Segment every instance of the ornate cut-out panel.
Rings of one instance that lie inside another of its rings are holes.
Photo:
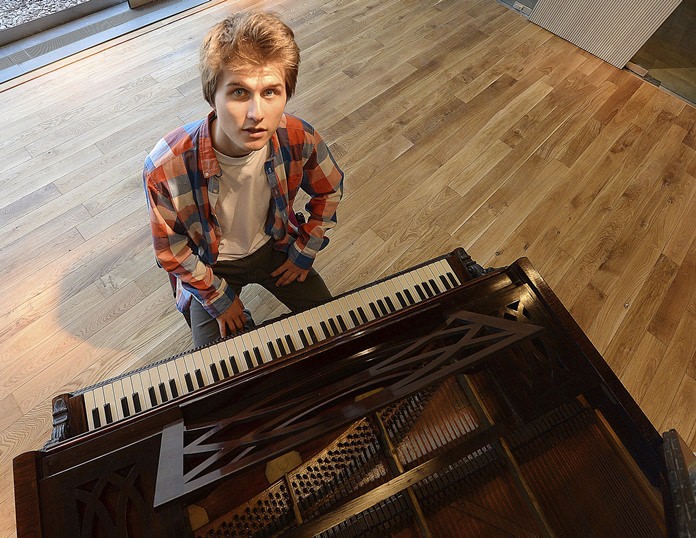
[[[480,361],[538,333],[542,329],[529,324],[521,324],[468,312],[457,312],[449,317],[441,328],[424,337],[343,358],[327,366],[330,376],[321,371],[310,373],[298,383],[278,387],[270,394],[260,394],[252,400],[245,401],[237,408],[233,403],[225,411],[225,418],[189,429],[182,420],[163,429],[160,467],[157,480],[156,505],[161,505],[256,464],[281,455],[305,440],[333,431],[409,395],[420,391],[466,369]],[[356,397],[371,391],[376,392],[356,401]],[[341,375],[342,369],[350,374]],[[313,390],[321,385],[322,391]]]

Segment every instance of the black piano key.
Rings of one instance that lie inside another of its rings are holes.
[[[221,378],[219,374],[215,363],[210,363],[209,368],[211,372],[214,382],[220,381]]]
[[[378,310],[376,305],[372,302],[371,303],[370,301],[369,306],[373,314],[376,318],[381,316]]]
[[[159,383],[158,387],[162,401],[163,402],[167,402],[168,398],[166,391],[166,387],[165,387],[164,383]]]
[[[304,347],[306,347],[310,345],[306,335],[303,329],[300,329],[299,331],[299,335]]]
[[[333,319],[335,318],[330,318],[329,320],[329,324],[334,334],[338,334],[342,331],[340,330],[339,329],[337,323],[336,325],[336,320]],[[338,316],[339,318],[341,317],[339,316]]]
[[[430,297],[434,296],[434,292],[430,289],[429,282],[425,281],[421,283],[422,288],[424,292],[429,297]]]
[[[184,376],[185,383],[188,391],[191,392],[194,390],[193,380],[192,379],[191,374],[187,372]]]
[[[326,338],[328,338],[332,335],[331,334],[329,330],[325,321],[321,321],[320,324],[320,326]]]
[[[264,363],[263,358],[258,347],[254,347],[253,349],[254,355],[256,359],[256,365],[259,366],[263,364]]]
[[[390,297],[385,297],[385,301],[390,312],[394,312],[397,310]]]
[[[276,360],[278,357],[278,356],[272,343],[271,341],[267,342],[267,346],[271,355],[272,360]]]
[[[157,404],[156,393],[154,387],[149,387],[148,389],[148,393],[150,400],[151,406],[156,406]]]
[[[456,280],[453,274],[449,272],[448,271],[447,276],[448,278],[452,284],[453,287],[455,287],[458,285]]]
[[[310,338],[311,338],[313,343],[317,343],[320,341],[319,340],[312,326],[307,327]]]
[[[124,417],[125,418],[129,417],[131,413],[130,412],[127,398],[126,397],[122,397],[120,401],[120,402]]]
[[[172,398],[176,398],[179,396],[175,381],[172,379],[169,380],[170,391],[172,395]]]
[[[139,413],[142,412],[142,407],[141,405],[139,393],[135,392],[132,397],[133,399],[134,409],[135,413]]]
[[[248,369],[254,368],[254,364],[250,353],[247,349],[243,352],[243,356]]]
[[[277,347],[281,354],[281,356],[284,355],[288,354],[289,352],[285,347],[282,341],[282,339],[278,338],[277,337],[276,342]]]
[[[106,403],[104,407],[105,419],[107,424],[109,424],[113,422],[113,417],[110,403]]]
[[[296,349],[292,340],[290,336],[288,335],[286,335],[286,342],[288,345],[288,349],[292,352],[296,351]]]
[[[360,321],[359,321],[357,316],[354,310],[350,310],[349,313],[350,316],[352,321],[355,326],[360,325]]]
[[[446,275],[440,275],[440,279],[444,286],[446,290],[452,289],[452,285],[450,284],[445,276]]]
[[[416,302],[412,295],[408,289],[405,289],[404,292],[406,297],[410,304],[415,304]]]
[[[378,305],[380,310],[382,313],[382,315],[386,315],[389,313],[383,301],[384,300],[378,299],[377,304]]]
[[[200,369],[196,369],[194,373],[198,386],[198,388],[202,388],[205,384],[204,379],[203,381],[202,373]]]
[[[434,292],[437,294],[441,293],[441,291],[437,285],[437,284],[434,279],[429,279],[429,283]]]
[[[101,419],[97,408],[93,408],[95,409],[92,409],[92,417],[95,429],[96,428],[101,427]]]
[[[403,308],[407,307],[408,305],[401,292],[397,292],[396,295],[396,296]]]
[[[363,321],[363,323],[367,323],[368,321],[363,309],[359,305],[358,309],[358,313]]]
[[[232,369],[234,374],[239,374],[240,370],[235,357],[234,356],[230,356],[229,358]]]
[[[226,363],[223,359],[219,361],[221,371],[224,378],[226,378],[230,377],[230,373]]]

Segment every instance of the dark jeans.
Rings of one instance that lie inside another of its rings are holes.
[[[278,287],[275,283],[279,277],[270,277],[271,273],[286,261],[287,254],[273,249],[274,240],[270,239],[262,248],[247,257],[232,261],[220,261],[212,267],[215,275],[226,280],[238,296],[243,286],[252,283],[258,283],[270,292],[293,312],[304,310],[329,301],[332,297],[320,275],[312,268],[304,282],[296,281],[286,286]],[[196,347],[206,345],[220,338],[219,328],[216,320],[194,299],[191,303],[190,313],[193,342]]]

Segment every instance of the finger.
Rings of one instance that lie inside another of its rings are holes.
[[[299,282],[304,282],[306,278],[307,274],[308,273],[303,272],[298,275],[296,280]]]
[[[292,281],[288,273],[286,273],[276,282],[277,286],[284,286],[288,284]]]
[[[218,320],[219,329],[221,337],[223,337],[223,338],[227,336],[227,328],[225,323],[223,322],[219,322]]]

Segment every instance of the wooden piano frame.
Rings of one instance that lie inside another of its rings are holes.
[[[484,271],[459,248],[454,254],[467,281],[459,287],[318,344],[94,432],[86,432],[78,417],[74,425],[60,412],[53,442],[42,450],[21,454],[14,462],[18,537],[233,536],[233,523],[257,530],[247,535],[334,536],[394,534],[400,536],[486,535],[491,532],[533,536],[599,536],[608,529],[648,536],[693,536],[689,521],[693,492],[675,485],[672,469],[680,468],[684,485],[683,451],[673,450],[668,473],[661,437],[538,273],[525,258],[506,268]],[[411,458],[404,443],[423,443],[426,436],[437,436],[424,404],[442,399],[444,407],[431,420],[466,415],[471,426],[442,426],[449,431],[465,428],[429,453]],[[297,485],[346,440],[361,437],[350,456],[339,457],[342,478]],[[252,498],[269,523],[267,528],[252,518]],[[578,474],[597,483],[581,486],[568,477]],[[70,410],[69,398],[56,398],[57,411]],[[498,510],[490,505],[491,494],[507,499]],[[367,463],[368,471],[355,471],[353,458]],[[363,477],[349,489],[350,471]],[[677,507],[673,500],[676,489],[682,495]]]

